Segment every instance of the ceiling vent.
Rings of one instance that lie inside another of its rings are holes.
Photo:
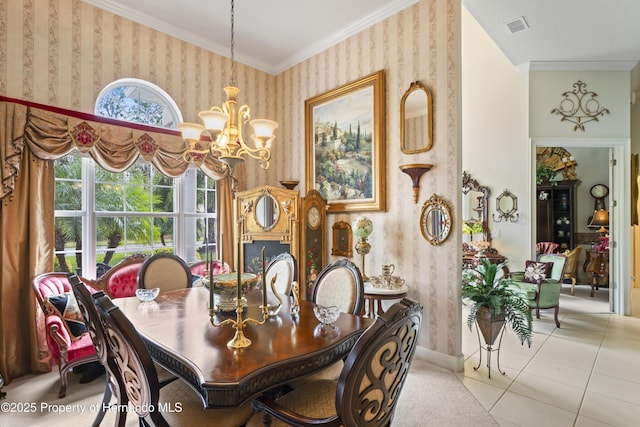
[[[524,17],[520,17],[513,20],[506,22],[505,25],[507,29],[510,34],[514,34],[528,29],[529,27]]]

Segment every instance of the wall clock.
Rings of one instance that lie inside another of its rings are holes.
[[[325,265],[326,241],[326,214],[327,204],[318,191],[314,190],[310,190],[305,197],[301,199],[302,221],[301,227],[300,250],[298,259],[300,288],[301,297],[305,299],[310,299],[314,281],[318,273]]]
[[[605,209],[605,201],[604,199],[608,196],[609,192],[609,188],[604,184],[596,184],[591,187],[590,191],[590,195],[595,198],[595,205],[594,210]]]

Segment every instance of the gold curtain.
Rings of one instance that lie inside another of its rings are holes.
[[[2,165],[2,186],[0,191],[1,247],[2,257],[0,291],[0,371],[7,382],[16,377],[31,372],[42,372],[50,369],[50,359],[31,284],[32,277],[53,270],[54,260],[54,160],[68,154],[75,148],[90,155],[100,166],[112,172],[123,172],[141,156],[167,176],[176,177],[185,172],[189,166],[182,158],[183,141],[177,132],[107,120],[88,115],[0,97],[0,161]],[[203,172],[219,182],[218,211],[227,237],[233,232],[233,202],[228,168],[221,162],[209,157],[200,167]],[[225,253],[231,254],[232,239],[225,239]]]

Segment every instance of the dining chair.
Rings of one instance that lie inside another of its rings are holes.
[[[82,313],[87,329],[96,350],[100,363],[105,367],[106,379],[105,392],[96,417],[92,425],[94,427],[99,426],[105,415],[112,396],[116,396],[116,403],[117,407],[122,408],[126,406],[128,401],[126,395],[120,393],[124,386],[120,381],[120,377],[114,373],[117,369],[114,358],[111,356],[106,337],[106,333],[99,314],[93,301],[92,294],[78,276],[73,274],[69,274],[68,279],[70,283],[81,313]],[[116,426],[122,425],[121,420],[122,411],[116,411]],[[103,291],[98,291],[93,294],[93,297],[97,298],[105,294]]]
[[[536,252],[538,255],[547,254],[551,254],[556,253],[560,245],[554,242],[537,242],[536,245]]]
[[[291,254],[286,252],[278,255],[271,260],[265,270],[265,280],[262,282],[267,285],[267,294],[270,304],[275,304],[274,298],[280,300],[284,297],[289,297],[291,294],[293,281],[295,280],[297,267],[295,259]],[[270,287],[274,276],[275,278],[273,289]],[[274,288],[277,296],[274,295]]]
[[[365,427],[372,426],[389,426],[392,422],[396,405],[407,375],[416,349],[423,313],[423,306],[415,301],[405,298],[390,307],[388,311],[380,315],[358,340],[346,359],[345,364],[337,381],[321,380],[308,383],[276,399],[263,395],[253,400],[253,410],[259,412],[251,418],[247,427],[258,426],[261,420],[265,426],[270,426],[273,418],[279,420],[272,425]]]
[[[84,277],[80,277],[81,281],[95,289],[103,290],[110,298],[122,298],[135,296],[135,292],[138,287],[138,274],[144,262],[149,256],[145,254],[136,253],[127,256],[108,270],[105,274],[95,280],[92,280]]]
[[[192,280],[195,285],[198,281],[196,276],[201,278],[205,276],[208,272],[207,265],[207,261],[203,260],[201,261],[197,261],[189,265],[192,275]],[[221,260],[213,260],[211,263],[213,264],[212,275],[228,273],[230,272],[229,266],[225,261],[224,265]]]
[[[312,301],[318,305],[329,306],[337,306],[341,312],[357,315],[363,315],[364,311],[364,282],[360,271],[356,265],[347,259],[339,259],[323,268],[318,274],[313,286],[312,295]]]
[[[582,250],[582,246],[577,246],[571,251],[568,250],[563,253],[566,257],[566,264],[563,278],[563,282],[567,280],[571,280],[571,295],[574,295],[574,290],[577,280],[577,269],[578,261],[580,254]]]
[[[68,372],[79,366],[94,362],[99,360],[96,350],[83,322],[70,284],[65,272],[53,272],[38,275],[32,281],[35,296],[39,307],[44,314],[48,348],[53,356],[53,360],[57,362],[60,376],[59,398],[65,397],[68,382],[67,378]]]
[[[192,287],[192,274],[190,268],[183,259],[174,254],[161,252],[150,257],[143,263],[138,276],[138,286],[141,288],[160,288],[160,293],[183,288]]]
[[[160,390],[157,373],[150,354],[144,342],[133,325],[107,295],[96,296],[92,297],[105,328],[107,342],[115,360],[117,368],[115,374],[119,377],[120,393],[126,395],[132,411],[138,416],[141,425],[158,426],[213,425],[224,427],[244,426],[252,413],[249,401],[238,408],[205,409],[201,398],[184,381],[175,381]],[[126,418],[126,410],[121,418]]]

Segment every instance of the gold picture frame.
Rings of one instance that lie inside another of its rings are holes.
[[[381,70],[355,81],[305,101],[306,191],[317,190],[327,202],[329,213],[359,211],[382,211],[386,210],[385,175],[384,77],[385,71]]]
[[[335,222],[332,227],[333,241],[331,254],[335,256],[349,257],[353,257],[352,246],[352,229],[349,223],[343,221]]]

